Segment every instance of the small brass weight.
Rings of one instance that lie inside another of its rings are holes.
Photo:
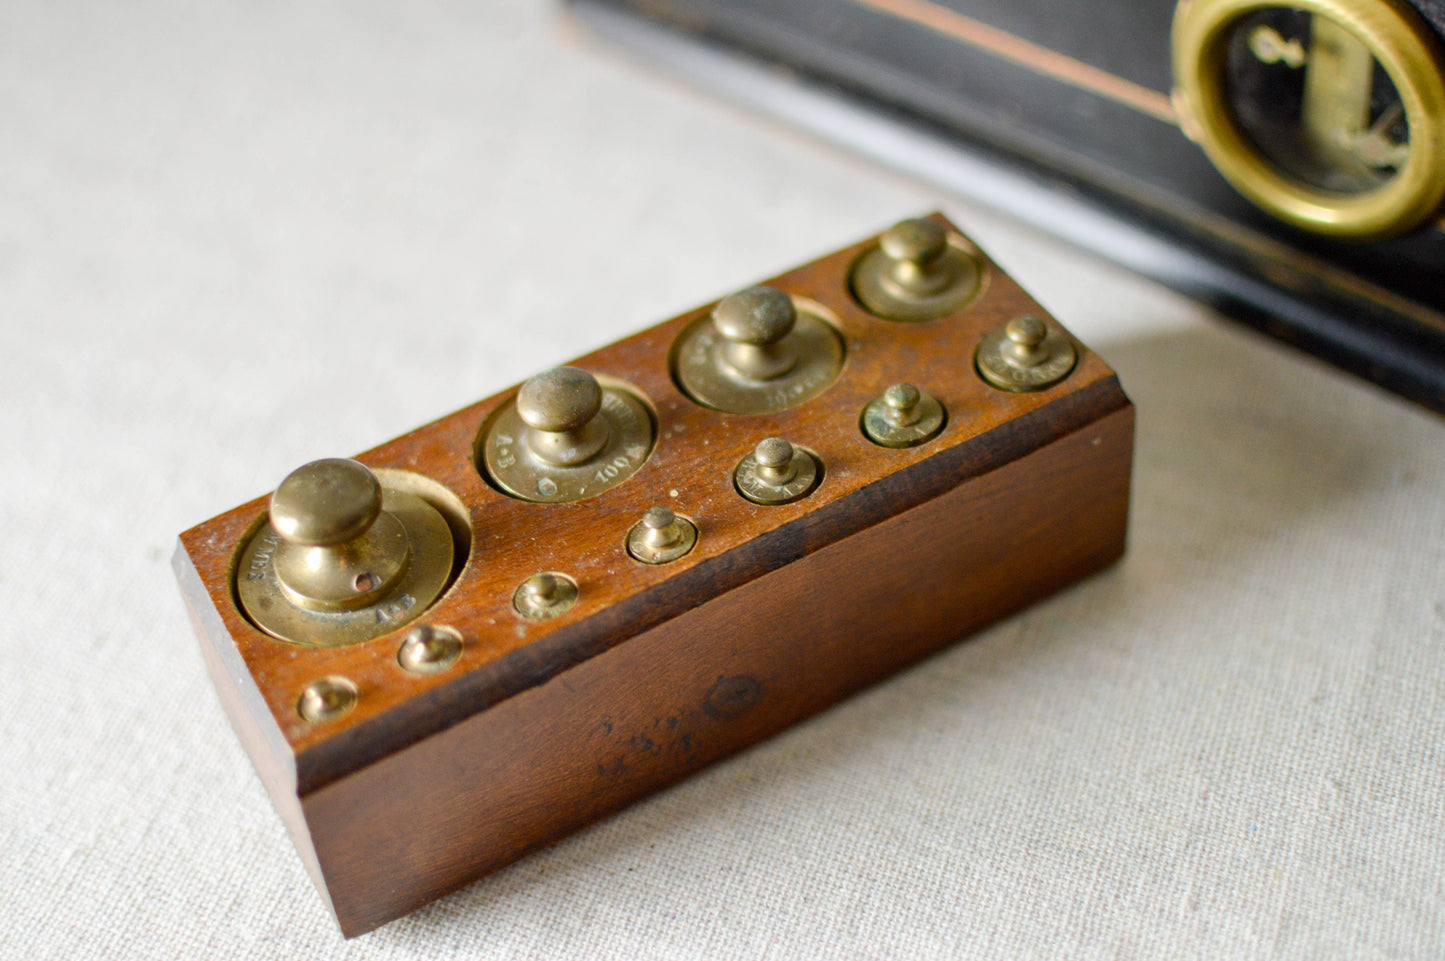
[[[679,386],[698,403],[722,411],[741,414],[775,413],[794,407],[821,394],[838,376],[844,359],[843,341],[831,323],[822,317],[822,308],[803,304],[774,287],[756,286],[728,296],[718,303],[710,315],[693,324],[681,335],[675,350],[674,371]]]
[[[244,610],[259,628],[282,640],[308,647],[331,647],[355,643],[389,632],[419,616],[440,594],[450,577],[455,549],[450,530],[439,512],[422,498],[402,491],[384,489],[370,469],[353,460],[330,458],[309,463],[286,476],[272,496],[266,523],[254,534],[240,557],[236,587]]]
[[[1031,314],[1012,319],[1007,325],[986,335],[977,350],[975,361],[980,376],[991,385],[1003,390],[1021,392],[1044,390],[1062,381],[1073,369],[1077,360],[1077,353],[1068,335]]]
[[[486,430],[481,444],[484,473],[501,491],[519,499],[543,503],[565,503],[595,496],[622,483],[640,468],[652,450],[655,434],[651,413],[633,393],[621,387],[603,387],[592,374],[572,366],[548,370],[523,384],[515,399],[504,407]]]
[[[863,255],[853,269],[851,281],[853,292],[862,305],[872,313],[885,319],[903,322],[916,322],[932,320],[960,310],[980,294],[983,286],[983,271],[969,244],[962,237],[952,235],[933,219],[915,218],[900,222],[883,234],[878,244]]]

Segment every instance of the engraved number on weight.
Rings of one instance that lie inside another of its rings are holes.
[[[495,436],[497,447],[497,465],[503,469],[511,468],[516,462],[515,456],[510,449],[514,443],[514,438],[507,434],[500,433]]]
[[[631,458],[624,455],[620,455],[598,470],[595,475],[595,479],[600,483],[605,483],[618,477],[620,473],[624,471],[631,466],[633,462]]]
[[[416,604],[416,599],[409,594],[404,594],[392,600],[379,605],[375,610],[375,615],[377,623],[386,623],[400,618],[412,607]]]

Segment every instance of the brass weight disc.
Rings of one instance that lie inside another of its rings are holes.
[[[237,567],[237,593],[244,612],[256,626],[277,639],[304,647],[331,648],[362,642],[397,629],[421,615],[436,600],[446,586],[452,570],[455,548],[452,534],[441,514],[420,496],[384,488],[381,509],[399,522],[409,542],[410,556],[406,566],[389,590],[369,605],[352,610],[318,610],[299,606],[291,601],[276,575],[275,556],[283,540],[268,521],[260,526],[243,548]]]

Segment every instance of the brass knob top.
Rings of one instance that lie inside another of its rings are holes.
[[[1013,344],[1030,351],[1035,350],[1043,344],[1049,334],[1046,324],[1037,317],[1026,315],[1011,320],[1005,327],[1005,335]]]
[[[722,300],[713,310],[713,321],[719,333],[729,342],[759,347],[773,345],[788,335],[794,328],[797,318],[796,310],[790,296],[770,286],[756,286],[730,295]]]
[[[916,218],[899,222],[880,237],[880,245],[888,258],[896,262],[907,262],[926,268],[944,256],[948,250],[947,232],[934,220],[923,218]]]
[[[284,540],[291,544],[311,546],[330,546],[354,540],[367,532],[380,514],[382,503],[381,486],[370,470],[352,459],[330,458],[309,463],[295,470],[284,479],[272,495],[269,508],[271,525]]]
[[[894,419],[901,423],[907,422],[910,415],[914,414],[921,400],[921,392],[911,384],[901,383],[890,386],[885,392],[883,396],[884,401]]]
[[[538,603],[546,603],[551,601],[557,596],[560,585],[559,579],[553,574],[544,572],[532,576],[525,580],[521,586],[521,590],[529,600]]]
[[[672,510],[664,506],[656,506],[648,510],[644,515],[641,524],[650,531],[666,531],[674,527],[676,520],[676,515]]]
[[[758,444],[754,452],[754,457],[758,467],[768,472],[778,472],[786,470],[792,463],[794,456],[794,449],[792,444],[781,438],[767,438]]]
[[[517,410],[523,421],[534,429],[551,433],[562,433],[581,430],[598,415],[602,402],[602,390],[596,378],[588,372],[572,367],[558,367],[544,372],[526,381],[520,389],[517,400]]]

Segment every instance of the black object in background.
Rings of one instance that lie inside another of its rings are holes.
[[[1112,0],[1073,5],[1041,0],[817,0],[800,4],[761,0],[573,0],[578,14],[599,33],[750,105],[1048,230],[1216,305],[1226,313],[1425,406],[1445,412],[1445,221],[1435,221],[1403,237],[1360,244],[1317,236],[1279,222],[1241,197],[1182,130],[1173,104],[1170,36],[1175,0]],[[1436,0],[1417,0],[1437,29],[1445,21],[1445,7]]]

